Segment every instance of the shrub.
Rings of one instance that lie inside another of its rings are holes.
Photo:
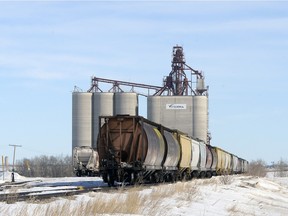
[[[277,177],[287,177],[288,175],[288,165],[287,161],[284,161],[281,157],[280,161],[275,165],[276,172],[275,170],[274,176]]]
[[[232,183],[233,177],[229,175],[223,175],[219,177],[219,179],[220,183],[224,185],[228,185]]]
[[[253,159],[249,164],[248,175],[256,176],[261,177],[265,177],[267,173],[266,169],[266,165],[265,161],[261,160],[263,159],[259,159],[255,161]]]

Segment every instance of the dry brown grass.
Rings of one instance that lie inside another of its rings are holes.
[[[226,185],[230,185],[233,181],[233,177],[230,175],[223,175],[219,177],[219,180],[221,184]]]
[[[16,187],[11,187],[9,191],[9,193],[6,197],[6,203],[8,204],[12,204],[16,202],[17,202],[18,196],[19,196],[18,193],[18,188]]]
[[[198,195],[199,197],[199,192],[197,187],[197,183],[193,182],[177,182],[179,183],[169,185],[165,185],[161,186],[155,188],[150,195],[155,204],[156,203],[163,200],[166,197],[176,196],[177,197],[181,200],[192,202]]]
[[[259,159],[255,161],[251,161],[249,164],[249,169],[247,174],[251,176],[264,177],[266,176],[267,172],[266,167],[265,169],[266,163],[261,159]]]
[[[233,205],[227,208],[227,211],[230,213],[228,214],[232,216],[233,214],[233,216],[237,214],[238,212],[239,214],[238,208],[237,210],[237,206],[238,205],[234,204]]]
[[[229,208],[228,206],[227,210],[230,216],[244,216],[249,215],[253,216],[254,215],[258,215],[254,212],[255,213],[251,212],[244,211],[246,210],[242,208],[244,207],[240,208],[242,207],[240,206],[236,203],[232,204]]]
[[[199,194],[196,185],[198,183],[190,182],[177,182],[179,183],[168,185],[161,185],[156,187],[152,187],[149,193],[143,192],[143,187],[134,187],[128,190],[120,190],[114,193],[103,193],[99,192],[95,193],[90,193],[87,195],[91,198],[84,200],[77,200],[77,196],[67,199],[57,199],[51,202],[42,202],[30,200],[29,202],[23,205],[15,211],[15,215],[23,216],[38,215],[97,215],[106,214],[110,215],[125,214],[161,215],[164,215],[168,213],[170,207],[165,201],[174,195],[179,201],[183,201],[192,202]],[[2,213],[8,215],[9,211],[7,209]]]

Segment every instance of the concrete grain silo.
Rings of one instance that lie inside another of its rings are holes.
[[[87,146],[91,147],[92,145],[92,93],[84,92],[73,92],[72,95],[72,150],[75,147]]]
[[[113,105],[114,93],[106,92],[95,92],[94,91],[92,100],[93,100],[92,106],[93,126],[93,138],[92,147],[95,148],[97,147],[97,140],[99,129],[99,116],[112,116],[113,114]],[[100,124],[103,125],[103,122]]]
[[[131,92],[117,92],[115,93],[114,94],[114,115],[138,115],[138,97],[137,93]]]
[[[208,127],[208,97],[206,96],[202,96],[198,95],[193,97],[194,110],[193,113],[193,126],[194,124],[193,136],[202,140],[206,143],[207,143]]]

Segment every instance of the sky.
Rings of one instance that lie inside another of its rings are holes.
[[[286,71],[288,67],[288,1],[67,1],[0,1],[0,156],[8,156],[11,163],[13,156],[13,148],[9,144],[22,145],[16,149],[16,159],[29,158],[42,155],[70,155],[72,146],[72,92],[75,85],[85,91],[89,89],[91,76],[162,86],[162,78],[170,73],[172,49],[176,44],[183,46],[186,62],[191,67],[204,72],[206,83],[209,87],[209,129],[212,135],[211,143],[250,161],[262,159],[269,164],[283,159],[287,160],[288,145],[287,136],[288,109],[287,90],[288,76]],[[140,98],[140,115],[147,116],[145,98]]]

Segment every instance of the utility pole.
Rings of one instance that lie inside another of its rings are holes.
[[[3,182],[4,180],[4,174],[5,176],[4,167],[4,156],[2,154],[2,163],[3,177]]]
[[[17,145],[13,144],[15,145],[10,144],[8,145],[14,147],[13,160],[12,175],[12,182],[15,182],[14,173],[15,169],[14,171],[15,157],[16,147],[23,147],[21,145]]]

